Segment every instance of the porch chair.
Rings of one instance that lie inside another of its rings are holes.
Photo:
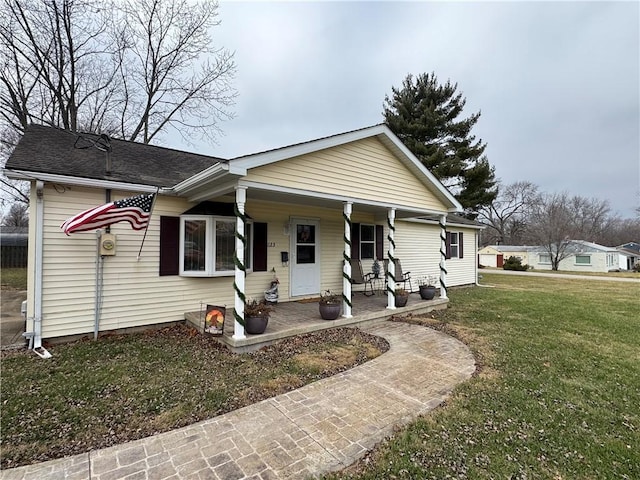
[[[411,279],[410,272],[403,272],[400,260],[396,258],[395,265],[395,275],[396,289],[401,283],[403,288],[411,293],[413,290]],[[389,261],[388,259],[385,259],[384,262],[385,281],[385,290],[386,288],[388,267]],[[407,290],[406,285],[408,281],[409,285],[409,289]]]
[[[352,279],[351,281],[352,285],[355,284],[364,284],[364,289],[363,294],[366,296],[370,296],[374,295],[373,285],[372,281],[373,277],[373,273],[364,274],[361,261],[358,259],[350,259],[351,267],[351,275]],[[367,285],[369,285],[370,293],[367,293]]]

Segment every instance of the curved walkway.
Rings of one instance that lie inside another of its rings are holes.
[[[205,479],[236,480],[299,479],[341,469],[353,463],[392,432],[393,428],[407,423],[438,406],[458,384],[470,378],[475,369],[475,361],[469,349],[456,339],[428,328],[396,322],[385,322],[362,329],[388,339],[391,347],[388,352],[375,359],[341,374],[312,383],[299,389],[223,415],[186,427],[132,442],[53,461],[2,471],[1,480],[26,479],[114,480],[119,479]]]

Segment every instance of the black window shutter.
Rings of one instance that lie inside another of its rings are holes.
[[[463,234],[464,233],[460,232],[458,234],[458,239],[459,247],[458,245],[459,258],[463,258]]]
[[[253,271],[267,271],[267,223],[253,222],[253,229],[254,237],[253,242]]]
[[[160,233],[159,276],[179,275],[179,237],[180,217],[161,216],[160,221]]]
[[[351,239],[352,243],[351,252],[351,259],[360,259],[360,223],[352,223]]]
[[[381,225],[376,225],[375,230],[376,252],[376,258],[381,261],[384,257],[384,227]]]
[[[446,252],[445,257],[446,259],[450,259],[451,257],[451,234],[450,232],[446,232]]]

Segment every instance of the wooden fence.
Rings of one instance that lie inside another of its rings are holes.
[[[25,245],[2,245],[0,249],[1,251],[1,257],[0,268],[26,268],[27,266],[28,247]]]

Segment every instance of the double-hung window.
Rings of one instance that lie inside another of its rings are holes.
[[[551,264],[551,256],[548,254],[539,254],[539,263],[542,264]]]
[[[458,258],[459,256],[459,234],[456,232],[451,232],[450,235],[450,257],[453,258]]]
[[[232,217],[221,217],[205,215],[182,215],[180,219],[180,274],[186,276],[217,276],[232,275],[235,270],[235,235],[236,219]],[[248,221],[245,225],[245,239],[244,263],[248,271],[252,266],[252,223]]]
[[[375,225],[360,224],[360,259],[374,259],[376,250],[375,233]]]
[[[446,234],[446,259],[456,258],[463,259],[463,232],[451,232],[447,231]]]

